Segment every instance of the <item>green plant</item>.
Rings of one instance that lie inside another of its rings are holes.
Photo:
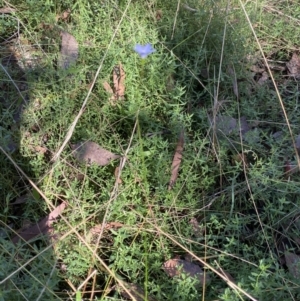
[[[126,295],[124,287],[130,284],[139,285],[145,300],[214,300],[218,298],[222,300],[280,300],[299,297],[298,272],[289,264],[288,251],[297,259],[299,229],[298,188],[299,174],[290,172],[298,158],[295,152],[299,131],[298,86],[286,66],[299,43],[299,29],[296,25],[299,11],[296,1],[258,2],[191,0],[186,3],[156,0],[150,1],[49,1],[45,4],[29,1],[14,0],[15,13],[1,16],[0,23],[3,33],[18,32],[18,40],[12,40],[12,45],[19,45],[20,53],[2,43],[0,49],[1,67],[0,75],[3,80],[0,93],[1,117],[0,193],[1,221],[1,297],[5,300],[59,300],[88,298],[98,300],[119,300]],[[57,235],[52,242],[38,238],[13,244],[10,240],[25,222],[37,223],[62,202],[68,205],[53,227]],[[73,155],[75,143],[89,140],[122,157],[103,166],[78,161]],[[165,262],[174,258],[189,261],[203,269],[210,280],[206,284],[184,272],[172,278],[162,268]],[[79,44],[79,57],[68,70],[59,67],[61,30],[70,32]],[[169,184],[176,145],[182,132],[185,136],[178,177],[171,189]],[[112,75],[122,64],[125,75],[125,95],[121,97],[108,93],[107,85],[116,88]],[[134,51],[134,45],[151,43],[155,50],[143,61]],[[77,120],[69,142],[55,163],[51,160],[63,143],[73,121]],[[36,64],[20,63],[22,58],[36,58]],[[7,55],[15,55],[15,64],[6,62]],[[76,120],[85,98],[87,103],[80,118]],[[29,102],[20,111],[24,99]],[[275,82],[270,79],[270,71],[274,74]],[[135,291],[128,289],[134,297]]]

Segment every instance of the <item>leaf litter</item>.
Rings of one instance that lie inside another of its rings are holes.
[[[244,135],[251,130],[251,128],[247,121],[247,120],[245,116],[241,116],[239,120],[239,121],[236,119],[230,116],[224,115],[220,115],[215,117],[214,121],[213,118],[209,117],[210,124],[215,128],[217,134],[229,135],[233,133],[239,133],[239,132],[243,135]]]
[[[100,166],[104,166],[108,165],[111,161],[117,159],[121,157],[120,155],[117,155],[103,148],[96,143],[91,141],[88,141],[84,142],[80,142],[70,146],[73,151],[73,155],[79,162],[91,164],[96,164]]]
[[[108,222],[110,223],[98,224],[94,226],[88,231],[87,240],[88,242],[93,243],[97,242],[100,234],[101,236],[104,231],[115,231],[124,227],[125,225],[119,222]]]
[[[182,161],[182,157],[184,146],[184,131],[182,130],[180,134],[178,142],[176,148],[172,163],[171,170],[171,177],[169,183],[168,190],[171,190],[173,187],[177,179],[181,162]]]
[[[60,68],[65,70],[69,68],[71,64],[75,63],[78,58],[79,54],[79,48],[78,43],[73,35],[72,35],[65,31],[61,31],[61,46],[60,55],[58,60],[58,64]]]
[[[72,9],[68,8],[59,15],[58,14],[55,18],[57,23],[60,20],[64,21],[68,21],[70,18],[71,10]]]
[[[205,233],[205,228],[200,226],[198,220],[194,217],[190,219],[189,224],[191,225],[194,236],[197,238],[203,237]]]
[[[107,223],[103,224],[105,225],[99,224],[94,226],[90,229],[90,233],[94,235],[99,234],[100,234],[102,229],[108,230],[113,229],[119,229],[124,227],[124,224],[123,224],[119,222],[111,222]]]
[[[32,239],[40,235],[47,235],[52,238],[55,238],[56,234],[54,233],[53,224],[56,220],[62,213],[66,206],[66,202],[63,202],[44,218],[42,219],[37,223],[25,229],[24,228],[19,230],[17,235],[15,235],[12,239],[12,243],[16,244],[20,241],[24,240],[27,242]]]
[[[0,13],[5,14],[7,14],[12,13],[16,11],[14,8],[8,7],[3,7],[1,8],[0,9]]]
[[[298,79],[300,78],[300,58],[298,54],[297,53],[293,53],[292,57],[289,62],[286,63],[287,68],[289,72],[289,75],[294,77]]]
[[[200,267],[200,266],[194,263],[181,259],[176,258],[166,261],[163,265],[163,269],[167,274],[169,276],[173,278],[185,274],[193,278],[194,278],[198,279],[201,284],[208,284],[210,280],[210,278]]]
[[[105,90],[110,96],[110,100],[113,105],[115,105],[117,100],[124,100],[125,94],[125,72],[123,67],[121,63],[118,64],[120,65],[116,65],[113,69],[113,76],[112,74],[113,80],[113,88],[111,87],[107,81],[103,82],[103,86]]]
[[[290,252],[285,252],[284,257],[285,255],[285,261],[289,271],[292,276],[298,279],[299,279],[300,275],[300,256]]]

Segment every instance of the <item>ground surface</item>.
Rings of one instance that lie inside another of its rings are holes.
[[[299,80],[300,76],[300,9],[297,1],[167,1],[154,0],[92,1],[0,1],[0,222],[1,257],[0,264],[0,300],[164,300],[300,300],[299,152],[300,148]]]

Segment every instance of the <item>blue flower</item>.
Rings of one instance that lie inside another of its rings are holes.
[[[148,43],[149,44],[144,45],[136,44],[134,48],[135,52],[137,52],[140,56],[140,57],[144,59],[145,58],[150,54],[156,51],[152,46],[152,45]]]

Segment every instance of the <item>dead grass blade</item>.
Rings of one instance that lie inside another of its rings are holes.
[[[168,190],[171,190],[175,183],[177,179],[180,165],[181,163],[184,146],[184,130],[182,130],[180,134],[178,142],[176,148],[171,168],[171,176],[168,188]]]

